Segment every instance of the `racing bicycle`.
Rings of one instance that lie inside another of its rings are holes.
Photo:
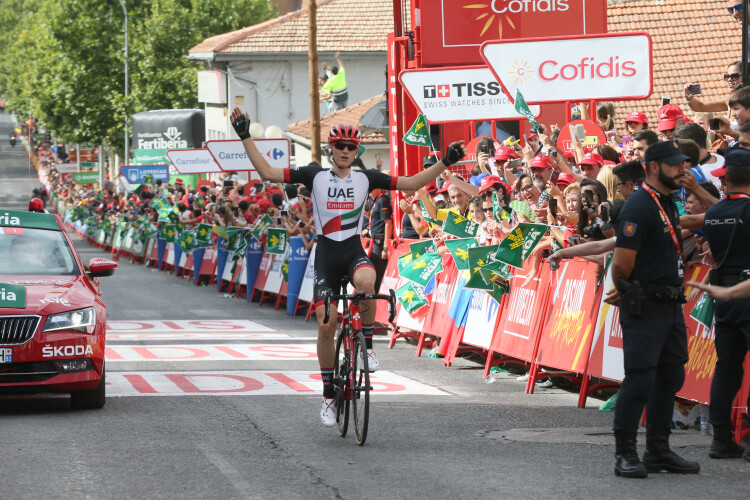
[[[396,298],[394,290],[390,290],[390,295],[367,294],[362,291],[356,291],[352,294],[328,294],[325,299],[325,324],[329,319],[329,309],[331,300],[339,300],[343,302],[342,323],[336,337],[336,360],[333,383],[335,392],[336,418],[338,431],[341,437],[345,437],[347,433],[351,406],[353,417],[356,442],[360,445],[364,445],[367,435],[369,416],[370,382],[367,353],[361,318],[361,302],[372,299],[387,300],[389,304],[389,322],[393,323],[396,311]],[[345,279],[342,289],[346,290],[347,283]]]

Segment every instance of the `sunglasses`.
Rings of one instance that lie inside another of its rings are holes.
[[[742,3],[738,3],[733,7],[727,7],[727,9],[728,13],[733,14],[735,11],[740,12],[742,11]]]
[[[724,80],[727,81],[731,79],[732,80],[737,80],[739,79],[741,75],[738,73],[734,73],[730,74],[724,74]]]
[[[358,150],[359,146],[355,144],[338,142],[334,144],[334,148],[335,148],[341,151],[345,151],[344,150],[352,152]]]
[[[485,213],[492,212],[493,208],[489,207],[490,208],[484,208],[482,209]]]

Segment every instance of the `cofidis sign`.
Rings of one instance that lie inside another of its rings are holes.
[[[481,48],[481,54],[509,97],[514,100],[517,89],[522,93],[527,103],[539,104],[564,101],[645,99],[652,94],[652,46],[650,36],[644,32],[608,34],[485,42]]]

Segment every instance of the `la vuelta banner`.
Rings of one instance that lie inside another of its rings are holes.
[[[490,351],[499,353],[529,362],[532,360],[536,341],[539,331],[539,325],[543,315],[542,309],[545,290],[549,287],[550,271],[548,265],[541,263],[537,271],[533,274],[533,259],[528,259],[524,264],[523,269],[513,269],[513,277],[510,284],[511,291],[507,297],[503,312],[496,332],[492,339]]]
[[[566,261],[558,271],[552,274],[553,287],[547,319],[541,336],[537,358],[539,365],[580,373],[585,369],[586,360],[589,355],[597,309],[599,296],[596,289],[596,263],[576,259]]]
[[[691,317],[690,313],[701,296],[700,295],[683,306],[684,316],[688,339],[688,362],[685,366],[685,382],[677,396],[707,404],[710,400],[710,387],[717,359],[714,342],[715,332],[713,328],[708,328]],[[701,265],[696,265],[689,268],[685,274],[686,281],[691,280],[700,282],[708,272],[708,267]],[[685,292],[690,294],[692,286]]]
[[[421,19],[422,61],[425,66],[478,64],[482,62],[478,49],[483,42],[491,40],[603,33],[607,31],[606,17],[607,7],[606,0],[417,0],[412,2],[413,7],[419,9],[419,15],[411,18]],[[523,54],[510,53],[509,59],[523,60]]]

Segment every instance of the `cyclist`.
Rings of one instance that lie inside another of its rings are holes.
[[[377,189],[394,190],[417,190],[432,181],[447,167],[460,160],[465,155],[462,143],[453,143],[448,147],[443,160],[411,177],[393,177],[376,170],[355,170],[351,169],[361,142],[359,130],[351,125],[336,125],[329,131],[328,140],[331,150],[332,169],[311,165],[290,169],[272,168],[258,150],[249,133],[250,121],[248,115],[235,108],[231,116],[232,125],[240,138],[252,164],[262,179],[273,182],[300,183],[310,189],[318,241],[314,265],[315,273],[315,289],[314,296],[318,326],[317,351],[323,383],[323,400],[320,418],[325,426],[335,426],[335,415],[333,377],[335,358],[334,340],[337,318],[336,306],[332,304],[329,322],[324,324],[324,295],[333,290],[338,293],[340,283],[346,275],[350,278],[355,288],[369,294],[375,292],[376,271],[364,251],[360,239],[363,209],[370,191]],[[372,337],[374,328],[376,307],[375,300],[363,304],[362,318],[363,332],[365,336],[368,367],[371,372],[379,369],[379,363],[372,349]]]

